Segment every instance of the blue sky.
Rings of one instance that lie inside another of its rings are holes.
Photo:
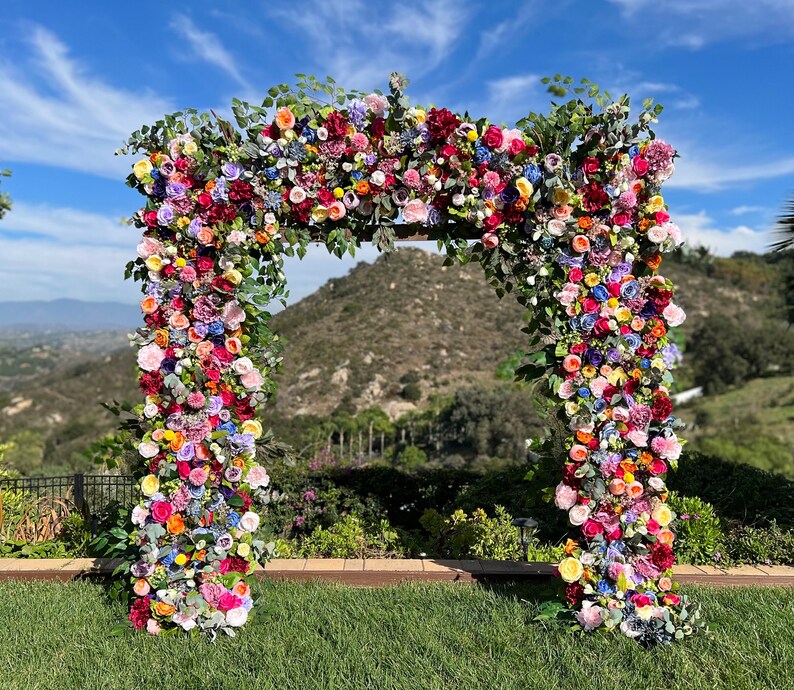
[[[626,91],[637,100],[651,95],[667,107],[657,131],[683,154],[674,177],[667,183],[665,197],[690,244],[705,244],[721,255],[740,249],[763,250],[783,201],[794,191],[794,149],[789,125],[794,102],[788,82],[794,59],[794,0],[569,0],[380,2],[376,0],[329,0],[165,3],[155,1],[36,3],[25,0],[5,0],[0,28],[0,166],[13,169],[13,177],[1,186],[14,197],[15,207],[0,224],[0,300],[71,298],[135,302],[139,288],[122,280],[123,265],[134,253],[136,230],[119,223],[137,209],[141,198],[123,184],[130,162],[112,155],[129,132],[165,113],[185,107],[227,109],[233,96],[259,102],[271,85],[292,79],[295,72],[331,75],[343,86],[364,89],[384,87],[391,70],[404,71],[412,81],[408,91],[415,101],[464,110],[511,124],[531,110],[545,110],[550,99],[538,79],[556,72],[589,78],[616,93]],[[294,300],[306,295],[332,276],[344,274],[355,261],[328,257],[321,247],[288,268]],[[368,248],[359,257],[372,260],[376,253]]]

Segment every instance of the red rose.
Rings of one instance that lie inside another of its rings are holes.
[[[172,401],[167,408],[166,411],[167,414],[180,414],[183,410],[182,406],[176,401]]]
[[[242,499],[243,503],[242,510],[247,512],[252,503],[252,500],[248,493],[244,491],[238,491],[236,495]]]
[[[219,611],[228,611],[242,605],[242,599],[239,597],[227,591],[219,599],[217,607]]]
[[[675,558],[672,547],[668,544],[657,543],[651,546],[651,560],[654,565],[661,570],[665,571],[671,568],[675,562]]]
[[[591,297],[587,297],[582,304],[582,308],[585,313],[594,313],[600,311],[600,305],[598,301]]]
[[[617,282],[607,282],[607,288],[611,297],[619,298],[620,294],[621,284]]]
[[[637,608],[641,607],[648,606],[652,604],[652,600],[649,596],[645,594],[636,593],[631,596],[631,600]]]
[[[671,414],[673,407],[672,403],[669,397],[665,395],[659,395],[654,401],[652,408],[652,418],[658,421],[663,421]]]
[[[221,393],[221,397],[222,401],[225,406],[229,406],[233,404],[236,399],[233,393],[228,390],[223,390]]]
[[[263,129],[261,133],[263,137],[274,139],[279,139],[281,135],[279,129],[275,123],[272,123]]]
[[[346,118],[338,111],[334,110],[326,116],[325,125],[330,137],[337,138],[344,137],[347,133],[349,124]]]
[[[370,127],[371,138],[376,139],[382,138],[385,133],[385,119],[377,116]]]
[[[575,344],[569,348],[569,352],[573,354],[581,354],[587,350],[587,344],[583,342],[580,342]]]
[[[448,159],[453,156],[459,153],[458,149],[454,146],[450,144],[446,144],[440,148],[440,155],[446,159]]]
[[[209,193],[203,192],[198,195],[197,199],[197,203],[200,207],[205,208],[209,208],[212,204],[212,198]]]
[[[135,600],[131,607],[128,618],[132,623],[133,627],[137,630],[145,628],[150,616],[150,605],[152,600],[151,597],[143,597]]]
[[[161,390],[163,383],[163,376],[158,372],[145,372],[140,375],[139,386],[142,392],[146,395],[157,395]]]
[[[636,156],[632,161],[632,166],[635,173],[638,177],[644,176],[648,171],[648,161],[640,156]]]
[[[480,184],[480,182],[477,177],[473,176],[467,179],[467,183],[470,187],[474,188],[478,188]]]
[[[569,271],[568,278],[571,282],[579,282],[583,277],[583,273],[581,269],[577,268],[573,268]]]
[[[670,220],[670,214],[666,211],[662,210],[657,212],[655,216],[656,223],[660,225],[665,223]]]
[[[597,172],[599,168],[600,164],[598,159],[594,157],[587,157],[584,162],[582,168],[585,174],[591,175]]]
[[[512,139],[509,145],[508,149],[508,153],[512,156],[516,156],[520,153],[526,149],[526,145],[522,138],[518,137]]]
[[[332,191],[326,188],[321,188],[318,192],[318,199],[320,203],[324,206],[329,206],[336,200]]]
[[[446,139],[456,130],[460,123],[460,120],[455,115],[445,108],[440,109],[432,108],[427,114],[426,120],[428,128],[432,138],[436,140]]]
[[[175,168],[181,172],[185,172],[190,168],[190,163],[187,159],[179,157],[174,163]]]
[[[609,542],[613,542],[619,540],[622,536],[622,531],[619,527],[614,530],[606,535],[606,537]]]
[[[185,480],[189,475],[191,470],[190,463],[183,461],[177,461],[176,465],[177,469],[180,479]]]
[[[497,211],[495,211],[483,221],[483,225],[487,232],[492,232],[502,223],[503,217],[501,213]]]
[[[170,502],[166,501],[155,501],[151,507],[151,514],[153,519],[161,524],[165,524],[172,514],[173,508]]]
[[[577,191],[582,195],[582,205],[585,210],[591,212],[600,210],[603,206],[609,202],[609,196],[601,186],[595,182],[592,182]]]
[[[300,224],[308,224],[312,210],[315,202],[310,198],[306,198],[300,204],[293,204],[290,208],[290,212],[293,219]]]
[[[502,145],[504,138],[501,128],[491,125],[482,136],[482,141],[484,145],[492,149],[497,148]]]
[[[662,597],[662,601],[665,605],[672,606],[677,606],[680,604],[681,600],[680,596],[671,593],[667,593]]]
[[[604,337],[610,334],[611,332],[609,328],[609,318],[601,318],[597,320],[595,325],[593,329],[593,333],[595,337]]]
[[[658,458],[654,458],[651,463],[648,467],[649,474],[656,476],[663,474],[667,472],[668,468],[666,464],[662,459]]]
[[[232,182],[230,186],[228,196],[233,201],[246,201],[251,199],[253,195],[253,188],[249,183],[243,180],[237,179]]]
[[[158,225],[157,212],[155,211],[149,211],[143,214],[145,224],[149,227],[155,227]]]
[[[562,480],[565,484],[574,488],[579,488],[582,482],[581,478],[576,476],[576,472],[580,466],[580,464],[575,463],[571,464],[566,464],[563,468],[563,475]]]
[[[577,582],[566,584],[564,590],[566,599],[572,607],[578,606],[584,598],[584,587]]]
[[[597,535],[602,534],[604,531],[603,525],[595,520],[589,519],[584,522],[581,528],[583,535],[589,540],[593,539]]]
[[[626,212],[622,212],[614,215],[612,219],[612,224],[620,226],[625,226],[630,224],[631,218],[630,214]]]
[[[646,528],[649,534],[658,534],[660,527],[659,523],[655,520],[651,518],[646,523]]]
[[[229,363],[233,361],[234,355],[230,352],[224,347],[215,347],[213,350],[213,355],[222,363]]]
[[[537,145],[532,145],[526,148],[528,156],[534,156],[538,153],[539,149]]]
[[[214,270],[214,262],[212,258],[208,257],[199,257],[196,262],[196,267],[199,272],[206,272]]]
[[[220,381],[220,372],[214,369],[210,369],[205,372],[208,379],[212,380],[212,381],[216,382]]]

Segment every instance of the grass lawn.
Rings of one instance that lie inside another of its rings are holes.
[[[0,582],[0,689],[5,690],[69,689],[111,690],[203,688],[209,690],[321,689],[484,689],[541,688],[575,690],[630,688],[634,690],[724,688],[753,690],[791,687],[791,670],[794,666],[794,589],[688,587],[704,605],[715,635],[649,651],[620,636],[575,636],[562,629],[532,622],[539,604],[550,593],[537,585],[488,587],[447,584],[415,584],[373,589],[358,589],[327,584],[263,583],[258,592],[263,607],[237,638],[215,641],[177,637],[153,638],[141,633],[112,638],[108,633],[124,611],[108,601],[101,585],[82,582],[66,584]]]

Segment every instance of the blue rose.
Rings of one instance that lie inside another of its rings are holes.
[[[501,191],[500,196],[505,205],[510,205],[516,202],[520,197],[520,193],[517,188],[511,186],[507,186]]]
[[[606,409],[608,404],[607,401],[602,398],[598,398],[593,405],[593,408],[596,413],[601,413]]]
[[[593,348],[587,349],[586,357],[587,361],[594,366],[599,366],[602,362],[604,357],[600,351]]]
[[[221,335],[224,331],[224,326],[221,320],[211,322],[208,327],[208,333],[212,335]]]
[[[227,527],[236,527],[240,520],[239,514],[235,511],[230,511],[227,515]]]
[[[539,167],[534,164],[530,164],[524,168],[523,174],[534,186],[542,177],[542,173]]]
[[[640,151],[639,146],[635,145],[634,145],[629,149],[628,153],[631,158],[633,158],[639,155]]]
[[[586,399],[590,397],[591,393],[591,391],[586,387],[580,387],[577,392],[579,397]]]
[[[582,331],[591,331],[594,327],[599,317],[595,314],[586,314],[581,317],[581,322],[580,327]]]
[[[642,343],[640,336],[635,333],[629,333],[624,336],[624,339],[628,347],[633,351],[640,347]]]
[[[641,369],[642,368],[649,368],[652,361],[648,358],[642,358],[640,362]]]
[[[163,565],[168,566],[174,563],[176,557],[176,553],[172,549],[166,556],[161,558],[160,561]]]
[[[608,290],[605,285],[600,284],[593,287],[591,291],[593,297],[600,302],[605,302],[610,299],[610,295]]]
[[[645,319],[647,319],[657,314],[657,308],[654,302],[649,300],[643,306],[640,312],[640,316]]]
[[[223,423],[218,426],[218,430],[227,432],[229,434],[234,434],[237,430],[237,426],[233,422],[230,421]]]
[[[478,165],[489,162],[491,158],[491,151],[487,147],[483,146],[477,146],[475,153],[475,161]]]
[[[363,174],[361,171],[355,170],[351,172],[351,176],[353,180],[358,181],[362,179],[363,178]]]
[[[279,178],[279,169],[274,166],[265,169],[264,172],[266,178],[270,180],[274,180]]]
[[[622,297],[626,299],[633,299],[639,294],[640,288],[639,282],[635,280],[631,280],[622,284],[620,291]]]
[[[598,592],[603,595],[612,594],[616,592],[616,587],[607,581],[608,580],[603,579],[598,582],[597,587]]]
[[[316,139],[316,131],[306,125],[301,132],[301,136],[305,138],[307,143],[312,144]]]

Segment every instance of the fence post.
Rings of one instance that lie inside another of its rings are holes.
[[[81,472],[74,475],[73,483],[74,481],[74,502],[77,507],[84,516],[87,514],[84,487],[84,476]]]

